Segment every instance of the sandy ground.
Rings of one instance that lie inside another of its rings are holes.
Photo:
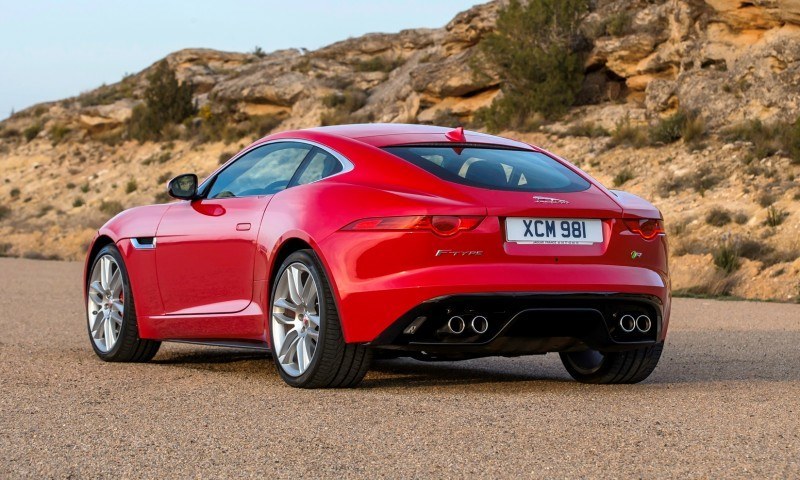
[[[104,364],[93,355],[85,332],[80,282],[81,264],[0,258],[0,478],[39,477],[145,478],[294,477],[653,477],[800,477],[800,305],[677,299],[670,334],[660,365],[647,382],[631,386],[588,386],[571,382],[555,355],[514,359],[493,358],[459,363],[428,364],[407,360],[378,362],[358,390],[304,391],[285,387],[270,360],[259,353],[166,343],[151,364]]]

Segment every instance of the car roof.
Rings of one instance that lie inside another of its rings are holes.
[[[305,130],[307,132],[316,132],[334,135],[360,141],[376,147],[422,143],[453,143],[446,135],[456,129],[450,127],[410,124],[380,123],[358,124],[318,127]],[[468,130],[464,130],[464,141],[459,143],[469,143],[493,145],[526,149],[531,149],[530,145],[506,138]]]

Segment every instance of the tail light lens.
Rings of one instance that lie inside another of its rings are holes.
[[[359,220],[346,226],[342,230],[359,231],[430,231],[441,236],[451,236],[461,231],[466,231],[474,229],[480,224],[484,217],[476,216],[440,216],[410,216],[375,218]]]
[[[650,240],[665,232],[662,221],[658,219],[625,219],[624,222],[626,226],[631,232],[639,234],[643,239]]]

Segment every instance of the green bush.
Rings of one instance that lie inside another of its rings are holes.
[[[594,138],[611,136],[611,132],[606,129],[591,122],[583,122],[570,126],[565,133],[569,136]]]
[[[353,87],[349,87],[340,92],[334,92],[322,98],[323,105],[329,109],[321,115],[320,121],[321,125],[336,125],[350,123],[356,123],[366,119],[361,116],[354,113],[363,107],[367,101],[367,94],[362,90]]]
[[[754,153],[757,158],[764,158],[781,152],[788,156],[795,164],[800,163],[800,117],[794,123],[776,122],[766,125],[759,120],[746,121],[723,131],[722,135],[724,139],[730,142],[737,141],[743,141],[752,143],[754,147]]]
[[[99,206],[99,210],[103,213],[108,215],[113,216],[120,212],[124,210],[123,205],[118,201],[102,201]]]
[[[162,139],[165,134],[165,128],[174,125],[195,114],[196,110],[192,97],[193,88],[190,84],[178,82],[174,72],[169,66],[166,60],[162,60],[148,76],[148,83],[144,95],[144,104],[137,105],[134,109],[128,125],[128,132],[131,138],[141,141]]]
[[[625,168],[619,172],[615,175],[613,179],[613,183],[614,187],[619,187],[636,177],[634,174],[629,168]]]
[[[376,71],[389,72],[397,68],[405,62],[399,58],[390,59],[379,55],[370,58],[367,60],[358,60],[353,66],[355,71],[362,72],[372,72]]]
[[[738,269],[740,265],[739,254],[739,242],[735,239],[729,237],[725,237],[717,245],[712,252],[713,262],[716,267],[729,274]]]
[[[656,144],[666,144],[673,143],[681,139],[688,143],[694,143],[703,138],[706,132],[705,121],[695,113],[682,111],[681,110],[669,117],[660,120],[650,127],[649,132],[651,143]]]
[[[71,132],[71,129],[62,124],[54,124],[49,130],[49,135],[51,139],[52,144],[56,145],[62,142],[67,135]]]
[[[158,177],[156,182],[160,185],[165,183],[170,180],[173,176],[172,172],[167,171],[169,172],[165,172]]]
[[[80,191],[84,193],[88,193],[90,187],[88,183],[88,181],[80,186]]]
[[[41,123],[38,122],[31,125],[24,130],[23,133],[24,138],[29,142],[36,138],[41,131],[42,131],[43,127]]]
[[[767,217],[765,221],[765,224],[773,228],[778,226],[783,223],[788,214],[789,213],[772,205],[770,205],[767,210]]]
[[[729,211],[723,208],[718,207],[714,207],[707,213],[705,219],[706,223],[713,226],[720,227],[724,226],[728,224],[733,220]]]
[[[480,44],[480,51],[503,79],[502,94],[490,107],[481,110],[475,119],[490,130],[497,131],[507,128],[523,128],[530,125],[530,118],[538,114],[546,118],[557,118],[573,105],[582,86],[584,75],[585,48],[579,48],[586,43],[580,31],[581,22],[589,10],[589,0],[530,0],[524,4],[517,0],[511,0],[509,4],[499,11],[495,31],[487,35]]]
[[[615,37],[623,36],[629,33],[631,29],[632,19],[631,15],[626,10],[612,15],[608,19],[605,24],[605,32],[609,35]]]
[[[135,179],[131,179],[126,183],[125,192],[128,194],[132,193],[138,189],[138,185],[136,180]]]
[[[646,146],[648,142],[647,134],[644,128],[637,126],[631,124],[630,118],[627,117],[616,122],[614,131],[611,132],[611,142],[608,144],[612,147],[619,146],[628,146],[636,148],[640,148]]]
[[[79,207],[83,206],[85,203],[83,199],[80,197],[78,197],[73,201],[72,206],[76,208]]]
[[[15,199],[19,197],[20,195],[20,189],[16,187],[10,191],[10,195],[12,199]]]

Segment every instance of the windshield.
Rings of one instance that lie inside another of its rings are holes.
[[[589,188],[590,183],[573,171],[551,157],[538,152],[497,148],[434,146],[396,146],[384,148],[385,150],[420,167],[442,179],[471,186],[491,189],[532,192],[548,192],[552,193],[581,191]]]

